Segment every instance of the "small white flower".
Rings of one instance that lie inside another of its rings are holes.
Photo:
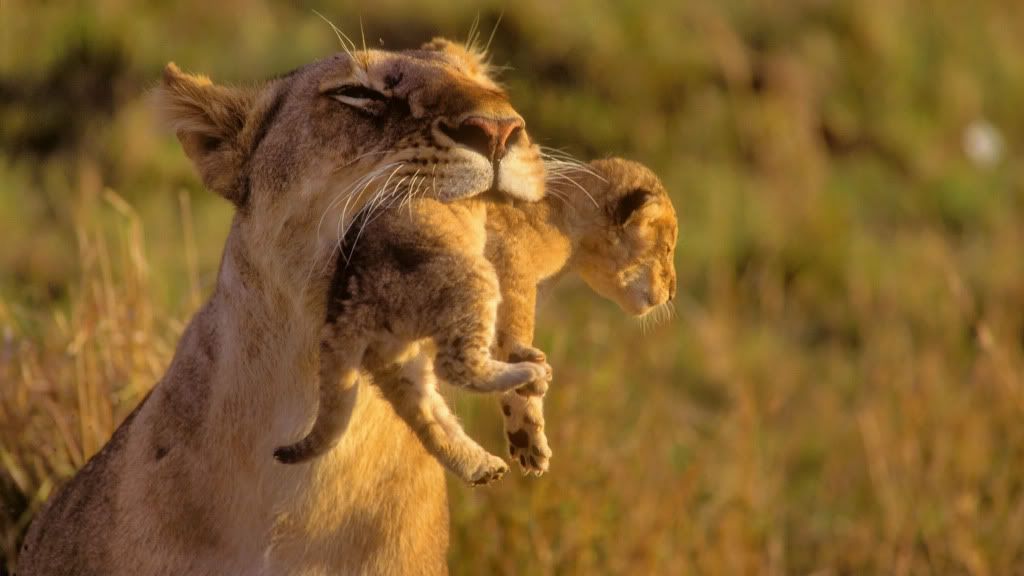
[[[1004,151],[1004,144],[1002,135],[996,127],[986,120],[980,118],[970,123],[964,131],[962,143],[965,155],[977,166],[984,168],[989,168],[995,165],[1002,159]]]

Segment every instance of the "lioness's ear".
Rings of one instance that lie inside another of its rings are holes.
[[[245,158],[245,151],[240,140],[249,112],[253,109],[256,93],[251,90],[216,85],[206,77],[183,73],[173,62],[164,67],[162,85],[156,90],[156,99],[161,115],[175,132],[185,151],[195,166],[205,186],[237,204],[242,201],[239,181]]]
[[[493,82],[492,71],[486,53],[474,46],[467,46],[461,43],[457,43],[441,37],[437,37],[422,45],[420,49],[441,52],[460,59],[470,74]]]

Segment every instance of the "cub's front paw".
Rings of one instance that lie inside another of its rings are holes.
[[[509,363],[530,363],[538,367],[535,377],[515,390],[520,396],[543,396],[547,390],[553,374],[552,368],[546,361],[546,355],[540,349],[517,344],[509,354]]]
[[[500,458],[489,453],[485,453],[483,461],[479,463],[466,479],[468,483],[475,487],[489,484],[500,479],[509,469],[508,465]]]
[[[518,462],[524,474],[541,475],[548,470],[552,452],[549,446],[544,429],[542,402],[541,397],[525,397],[515,394],[507,394],[502,399],[502,409],[505,420],[505,427],[510,457]]]
[[[540,364],[546,363],[546,354],[542,351],[534,347],[521,344],[513,344],[512,348],[509,352],[509,362],[532,362]]]

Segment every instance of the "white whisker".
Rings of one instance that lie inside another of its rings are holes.
[[[366,227],[372,220],[371,218],[380,206],[387,198],[388,194],[393,193],[388,191],[388,186],[397,172],[406,164],[403,162],[393,170],[384,184],[367,206],[362,209],[354,216],[353,221],[357,220],[362,216],[362,223],[350,249],[346,258],[346,266],[353,255],[359,240]],[[347,228],[344,236],[348,234]]]
[[[564,174],[555,174],[551,179],[552,182],[568,182],[584,193],[597,208],[601,205],[597,202],[587,189],[570,177]]]

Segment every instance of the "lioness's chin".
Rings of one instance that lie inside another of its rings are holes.
[[[543,164],[539,162],[536,150],[531,148],[513,150],[499,163],[498,176],[498,188],[500,192],[517,199],[531,202],[540,200],[544,195],[545,191],[544,186],[545,174]]]
[[[494,167],[486,157],[466,149],[456,148],[453,153],[455,160],[448,164],[454,168],[436,180],[435,184],[437,197],[446,202],[454,201],[493,191],[515,199],[532,202],[542,199],[544,195],[545,168],[535,148],[531,147],[513,148],[497,164],[497,176]]]

